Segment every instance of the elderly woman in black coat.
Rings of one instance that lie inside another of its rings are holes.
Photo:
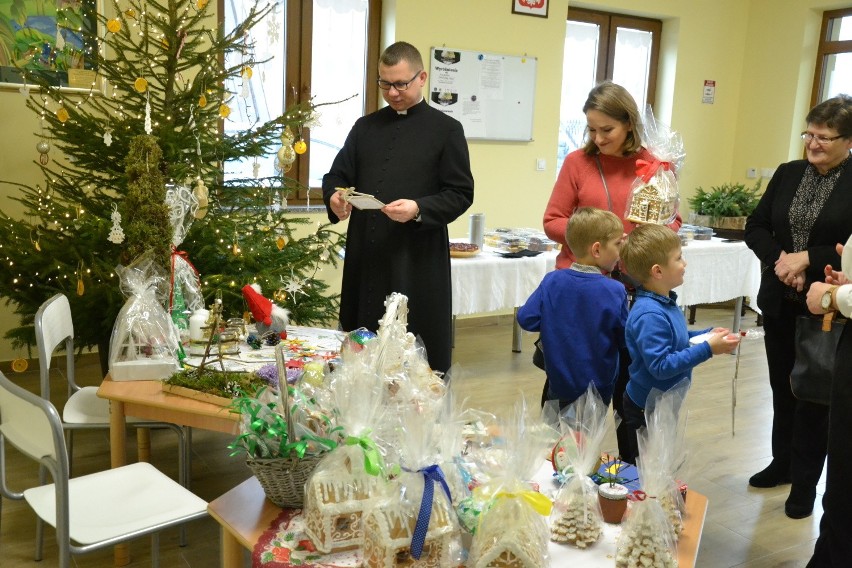
[[[802,133],[807,159],[788,162],[778,167],[756,209],[746,223],[745,240],[764,265],[757,302],[764,315],[765,343],[773,400],[772,461],[767,467],[750,478],[749,485],[764,488],[792,482],[791,491],[785,505],[785,513],[792,518],[804,518],[812,513],[817,483],[821,475],[826,454],[828,407],[798,400],[792,394],[789,377],[795,361],[795,324],[797,315],[808,314],[805,295],[811,283],[823,281],[825,265],[839,266],[840,259],[835,247],[852,233],[852,166],[849,153],[852,148],[852,96],[838,95],[815,106],[806,117],[807,129]]]

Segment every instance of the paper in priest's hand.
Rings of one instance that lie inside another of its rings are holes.
[[[372,195],[357,192],[354,187],[344,188],[339,187],[335,189],[342,192],[342,196],[345,201],[355,207],[362,210],[369,209],[381,209],[386,205]]]

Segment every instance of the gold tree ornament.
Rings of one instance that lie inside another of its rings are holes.
[[[134,88],[138,93],[143,93],[147,90],[148,86],[148,81],[142,77],[138,77],[134,82]]]
[[[79,263],[77,273],[77,288],[76,292],[78,296],[83,296],[85,292],[85,286],[83,280],[83,264],[82,259]]]
[[[276,240],[276,245],[279,250],[283,250],[283,249],[286,245],[287,242],[285,237],[279,235]]]
[[[201,109],[202,108],[206,107],[207,103],[207,99],[205,95],[203,93],[199,96],[198,105]]]
[[[60,123],[65,123],[69,118],[69,113],[64,107],[60,107],[56,110],[55,114]]]
[[[208,0],[197,0],[196,5],[199,10],[203,10],[207,5],[208,4]]]
[[[27,359],[19,358],[12,361],[12,370],[17,373],[25,372],[28,368],[29,365]]]
[[[253,74],[253,72],[252,68],[247,66],[243,69],[242,74],[243,78],[247,79],[251,79]]]
[[[289,125],[284,127],[281,134],[281,140],[283,145],[292,145],[295,139],[295,137]]]
[[[193,190],[193,194],[198,203],[198,207],[193,216],[197,219],[201,219],[205,217],[208,211],[209,199],[209,192],[202,179],[198,178],[195,186]]]
[[[292,145],[284,145],[277,153],[278,160],[282,167],[286,165],[292,165],[296,158],[296,152]]]
[[[226,118],[230,115],[231,111],[230,107],[226,104],[224,103],[220,105],[219,110],[219,116],[222,118]]]
[[[295,153],[300,155],[305,153],[307,149],[307,145],[306,145],[305,141],[300,139],[294,143],[293,148],[295,152]]]
[[[106,27],[108,31],[112,33],[118,33],[121,29],[121,23],[119,19],[116,18],[108,20]]]

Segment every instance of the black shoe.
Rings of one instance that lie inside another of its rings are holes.
[[[785,503],[785,513],[789,518],[796,519],[800,519],[808,517],[812,514],[813,510],[816,493],[815,488],[801,488],[794,485],[791,489],[790,494]]]
[[[771,464],[761,471],[753,475],[749,480],[749,485],[758,488],[770,488],[778,485],[791,483],[789,468],[782,468],[773,461]]]

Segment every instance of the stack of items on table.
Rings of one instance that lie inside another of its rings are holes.
[[[595,483],[588,476],[599,469],[601,441],[606,430],[606,408],[593,388],[557,416],[533,410],[520,399],[511,418],[500,421],[494,415],[457,404],[450,381],[429,369],[424,350],[406,330],[407,297],[393,293],[386,302],[387,310],[376,335],[362,330],[349,334],[342,347],[340,363],[326,374],[321,384],[309,384],[297,378],[284,404],[296,427],[290,444],[301,444],[306,453],[321,456],[304,486],[303,530],[324,563],[338,564],[336,558],[356,556],[359,566],[390,568],[404,567],[505,566],[534,568],[549,566],[559,544],[579,548],[594,547],[600,534],[601,516]],[[682,501],[667,500],[682,461],[681,436],[653,434],[651,430],[678,424],[669,411],[662,423],[649,416],[649,430],[642,445],[651,473],[640,469],[648,493],[662,498],[637,500],[629,511],[618,552],[618,566],[672,565]],[[559,477],[565,484],[554,494],[552,478],[534,481],[561,436]],[[643,536],[646,531],[663,536],[658,546]],[[257,416],[244,416],[244,428],[250,429]]]
[[[507,252],[511,253],[525,250],[538,251],[547,251],[554,250],[558,246],[556,242],[548,238],[541,230],[525,228],[497,228],[484,233],[484,245],[502,252]]]

